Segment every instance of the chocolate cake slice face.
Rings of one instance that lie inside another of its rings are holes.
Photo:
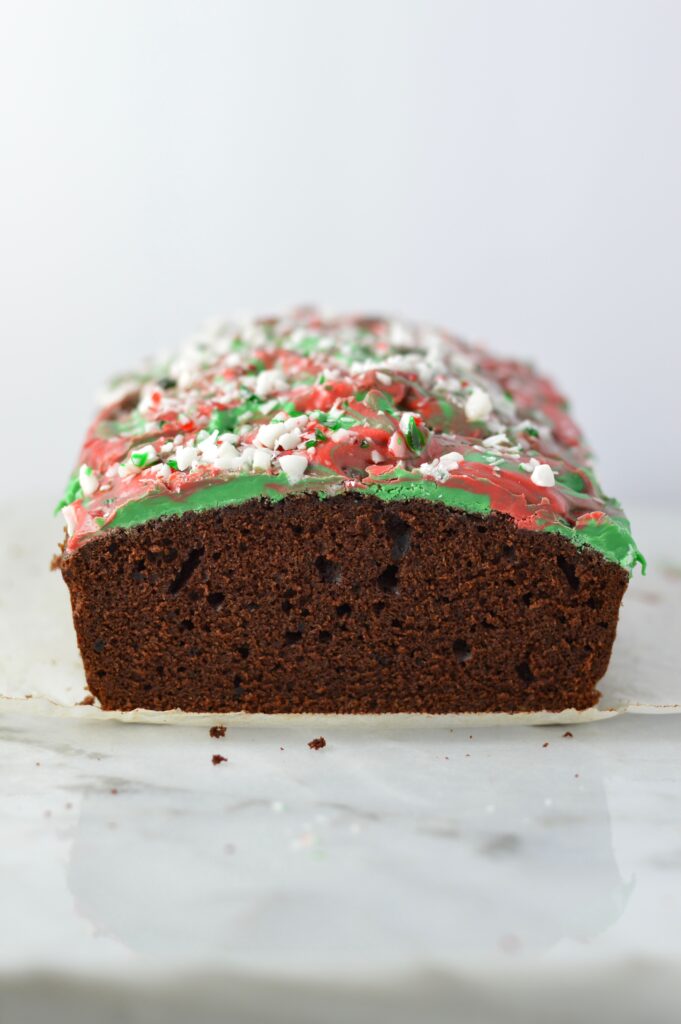
[[[521,363],[501,362],[442,332],[374,318],[323,319],[306,310],[284,320],[220,327],[194,340],[175,360],[121,382],[90,430],[63,504],[69,535],[60,562],[71,596],[75,626],[90,690],[104,708],[268,713],[487,712],[555,711],[592,707],[609,659],[623,592],[640,556],[619,506],[598,487],[581,437],[554,387]]]
[[[494,513],[485,517],[426,502],[382,502],[375,497],[337,496],[322,502],[315,496],[298,496],[273,505],[253,503],[155,520],[128,530],[114,531],[65,560],[63,572],[72,594],[74,618],[90,688],[104,708],[212,711],[369,713],[557,710],[590,707],[597,699],[596,684],[607,666],[628,573],[587,547],[579,549],[560,536],[518,529],[509,517]]]

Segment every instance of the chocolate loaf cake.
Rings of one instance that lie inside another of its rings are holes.
[[[509,712],[589,708],[598,700],[597,682],[607,668],[622,597],[633,567],[643,561],[618,504],[601,492],[579,432],[554,387],[522,362],[500,360],[441,331],[373,317],[325,319],[305,309],[285,318],[215,326],[190,341],[177,357],[118,382],[91,427],[62,504],[68,533],[59,562],[70,591],[74,621],[89,688],[104,709],[180,709],[203,712]]]

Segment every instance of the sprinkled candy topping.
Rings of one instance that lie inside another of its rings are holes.
[[[292,493],[315,492],[321,498],[346,492],[370,494],[386,500],[429,499],[483,514],[495,510],[512,516],[521,528],[560,532],[579,545],[587,543],[630,570],[641,558],[619,506],[601,492],[591,469],[589,455],[559,393],[525,364],[500,360],[443,332],[395,320],[349,317],[323,318],[316,311],[302,310],[282,318],[213,325],[189,341],[177,356],[117,383],[91,427],[82,450],[79,471],[70,481],[63,503],[71,552],[103,529],[132,526],[158,516],[264,498],[275,502]]]
[[[551,487],[555,486],[555,477],[552,469],[548,464],[540,463],[532,469],[531,479],[534,484],[541,487]]]

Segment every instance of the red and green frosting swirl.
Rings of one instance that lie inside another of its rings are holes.
[[[120,381],[89,430],[62,504],[69,532],[67,551],[73,551],[105,530],[132,527],[151,519],[262,499],[276,502],[294,493],[316,493],[320,499],[346,492],[372,495],[383,500],[428,500],[482,515],[495,511],[511,516],[519,528],[560,533],[578,546],[588,545],[630,571],[643,560],[617,501],[603,494],[592,470],[590,456],[560,394],[552,384],[524,363],[499,359],[444,332],[383,318],[353,317],[324,318],[315,311],[303,310],[284,318],[213,326],[196,337],[174,358]],[[257,432],[273,423],[279,428],[279,439]]]

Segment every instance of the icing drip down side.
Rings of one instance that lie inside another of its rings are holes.
[[[62,504],[69,535],[68,552],[107,529],[132,526],[153,518],[262,498],[277,502],[290,493],[315,492],[322,498],[346,492],[371,494],[384,500],[429,500],[484,514],[493,510],[511,515],[521,529],[557,531],[578,545],[587,544],[631,571],[637,562],[644,564],[618,503],[604,495],[595,478],[587,450],[560,394],[527,364],[501,360],[442,331],[401,321],[370,317],[324,318],[314,310],[302,310],[284,318],[214,324],[189,341],[178,355],[116,382],[88,433]]]

